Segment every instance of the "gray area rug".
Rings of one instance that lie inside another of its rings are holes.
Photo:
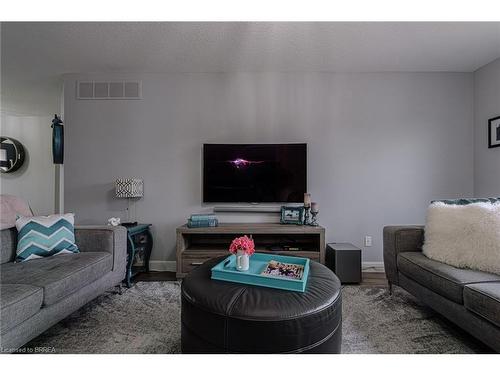
[[[71,315],[26,345],[28,347],[53,347],[56,353],[180,353],[180,282],[138,282],[130,289],[125,289],[123,294],[106,293]],[[489,351],[483,345],[420,303],[412,296],[400,288],[395,288],[394,296],[389,296],[386,289],[361,286],[345,286],[343,290],[343,353],[473,353]]]

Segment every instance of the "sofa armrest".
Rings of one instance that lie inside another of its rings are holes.
[[[127,231],[125,227],[121,226],[95,225],[89,226],[75,226],[75,240],[78,247],[81,252],[107,252],[113,255],[113,271],[125,271],[127,259]]]
[[[390,283],[399,285],[397,263],[397,255],[402,252],[421,252],[424,239],[424,226],[387,226],[383,228],[383,247],[384,265],[386,276]]]

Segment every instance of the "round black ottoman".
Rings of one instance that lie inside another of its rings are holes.
[[[182,353],[341,353],[341,287],[339,279],[326,267],[316,262],[311,262],[308,282],[304,293],[267,288],[214,280],[211,279],[211,268],[225,258],[219,257],[208,261],[189,273],[182,282],[182,311],[181,315],[182,327]]]

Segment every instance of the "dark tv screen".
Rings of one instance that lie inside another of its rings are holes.
[[[203,149],[203,201],[207,203],[240,202],[254,203],[269,202],[302,202],[304,194],[307,190],[307,146],[304,142],[300,144],[204,144]]]

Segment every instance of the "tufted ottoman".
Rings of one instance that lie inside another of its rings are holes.
[[[225,258],[219,257],[208,261],[189,273],[182,282],[182,334],[182,353],[341,353],[341,286],[337,277],[328,268],[314,261],[310,262],[310,271],[306,291],[302,293],[213,280],[211,278],[211,268]]]

